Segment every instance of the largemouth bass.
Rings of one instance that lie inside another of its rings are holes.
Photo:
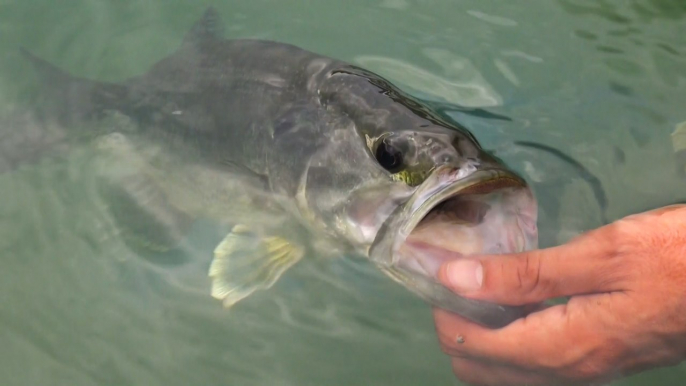
[[[526,181],[485,150],[467,129],[435,112],[377,74],[342,61],[312,53],[289,44],[260,40],[223,38],[221,18],[210,8],[188,33],[178,51],[154,64],[148,72],[117,84],[76,77],[24,50],[43,80],[39,115],[53,119],[72,131],[115,115],[132,123],[104,125],[104,131],[92,134],[102,158],[103,193],[116,203],[113,216],[132,223],[130,237],[158,251],[173,247],[194,219],[208,218],[232,224],[232,230],[216,248],[208,273],[213,295],[229,308],[256,291],[269,288],[303,256],[359,256],[367,258],[385,274],[429,302],[489,327],[500,327],[524,315],[524,309],[465,299],[443,287],[434,277],[441,262],[475,254],[515,252],[537,248],[537,203]]]

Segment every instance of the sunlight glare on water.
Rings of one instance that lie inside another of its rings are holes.
[[[444,385],[457,383],[437,343],[429,306],[363,262],[344,259],[329,261],[307,259],[288,272],[271,291],[258,293],[228,312],[210,296],[206,273],[215,246],[225,231],[203,222],[195,224],[179,253],[151,257],[126,248],[93,183],[93,148],[48,146],[63,135],[60,128],[40,129],[23,104],[37,78],[16,53],[20,45],[77,75],[114,82],[137,74],[177,48],[189,27],[203,12],[207,4],[188,0],[160,1],[38,0],[0,3],[0,86],[0,262],[0,385]],[[676,125],[686,120],[686,3],[679,0],[584,1],[580,0],[487,2],[472,0],[363,0],[316,2],[257,0],[213,3],[224,19],[227,37],[248,37],[279,40],[360,65],[381,74],[411,93],[438,106],[483,107],[512,121],[490,120],[453,111],[448,113],[471,129],[477,138],[531,182],[540,200],[540,246],[555,245],[609,220],[681,200],[686,183],[675,172],[670,135]],[[681,384],[684,366],[644,373],[615,383],[619,385]],[[551,153],[512,144],[516,141],[533,141],[565,152],[598,179],[604,196],[582,171]],[[16,152],[26,140],[52,148],[54,159]],[[16,158],[32,161],[10,172]]]

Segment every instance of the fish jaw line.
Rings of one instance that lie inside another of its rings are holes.
[[[537,218],[535,199],[526,182],[515,174],[507,170],[499,168],[475,169],[468,173],[453,167],[444,166],[436,169],[432,174],[416,191],[407,203],[398,209],[383,226],[370,250],[369,256],[372,261],[382,266],[392,266],[398,264],[402,257],[399,251],[410,235],[425,218],[441,204],[450,200],[470,195],[495,193],[509,189],[516,189],[521,191],[529,202],[525,204],[531,213],[522,213],[525,218],[523,226],[528,232],[537,234],[536,223]],[[456,257],[461,256],[461,251],[446,251],[451,252]],[[430,245],[433,251],[438,252],[435,245]]]

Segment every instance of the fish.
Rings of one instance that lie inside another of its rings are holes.
[[[224,23],[215,8],[208,8],[187,33],[177,50],[153,64],[148,71],[117,83],[77,77],[23,48],[22,55],[32,63],[41,81],[35,105],[36,113],[89,140],[101,157],[97,160],[100,189],[117,221],[130,224],[122,237],[139,247],[162,252],[175,248],[195,220],[207,218],[228,225],[229,233],[217,244],[207,270],[212,296],[228,309],[256,292],[270,289],[283,274],[306,256],[364,258],[391,279],[433,306],[451,311],[485,327],[500,328],[525,315],[526,307],[508,306],[461,297],[441,284],[437,277],[438,268],[446,261],[482,254],[519,252],[538,248],[537,201],[527,181],[482,147],[473,133],[377,74],[353,64],[281,42],[257,39],[229,39],[224,36]]]
[[[686,121],[677,124],[674,130],[671,134],[671,140],[673,148],[674,160],[675,169],[679,177],[686,177]]]

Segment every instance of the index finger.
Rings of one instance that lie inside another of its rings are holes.
[[[621,259],[614,259],[616,244],[616,233],[612,227],[607,227],[600,230],[592,231],[565,244],[545,249],[540,249],[505,255],[484,255],[474,259],[457,259],[446,263],[439,269],[438,278],[442,283],[461,295],[469,298],[483,300],[505,305],[519,305],[536,303],[563,296],[620,291],[624,289],[627,274],[626,265]]]

